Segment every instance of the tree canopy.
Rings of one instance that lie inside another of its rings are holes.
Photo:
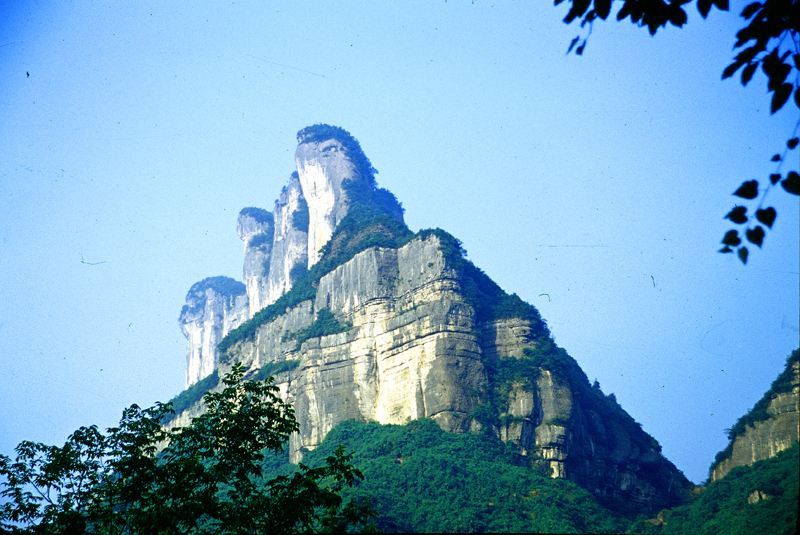
[[[168,429],[160,425],[173,410],[168,402],[144,410],[134,404],[124,411],[120,425],[102,434],[96,426],[82,427],[73,433],[62,448],[24,441],[16,449],[16,460],[0,454],[0,495],[5,500],[0,507],[0,529],[20,533],[180,534],[187,533],[218,534],[337,531],[366,526],[373,513],[368,505],[342,501],[341,491],[363,477],[340,447],[318,469],[303,465],[291,476],[281,476],[268,480],[261,474],[265,453],[280,453],[290,434],[298,429],[292,408],[279,398],[271,377],[264,381],[243,381],[244,367],[237,363],[222,381],[224,387],[218,392],[209,392],[203,397],[207,410],[187,427]]]

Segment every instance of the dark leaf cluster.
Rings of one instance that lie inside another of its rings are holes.
[[[266,382],[243,381],[244,368],[237,363],[222,381],[224,389],[204,395],[207,411],[185,428],[166,429],[160,424],[172,410],[169,403],[142,410],[136,404],[125,410],[119,426],[102,433],[95,427],[84,427],[73,433],[62,448],[23,441],[17,448],[16,460],[0,455],[0,529],[17,533],[190,534],[240,534],[310,532],[365,527],[373,513],[368,507],[354,502],[343,503],[340,492],[363,477],[340,447],[318,468],[303,467],[291,478],[280,477],[270,480],[263,476],[265,454],[281,452],[291,433],[299,430],[292,408],[280,399],[270,377]]]
[[[777,212],[774,207],[762,208],[766,195],[771,187],[779,183],[787,193],[800,196],[800,175],[795,171],[790,171],[784,176],[777,172],[770,175],[768,183],[761,194],[761,198],[750,216],[747,206],[737,205],[726,214],[725,218],[737,225],[745,225],[742,235],[737,229],[731,229],[726,232],[722,240],[723,247],[718,251],[722,253],[732,253],[736,251],[738,258],[746,264],[749,254],[747,246],[743,244],[745,239],[760,248],[766,235],[765,229],[771,229],[777,217]],[[758,181],[753,179],[743,182],[733,195],[748,201],[753,201],[759,198],[760,190]],[[783,155],[775,154],[771,160],[779,165],[785,160],[788,152],[798,147],[798,138],[794,137],[787,142],[786,150]]]
[[[782,108],[794,94],[794,105],[800,108],[800,7],[797,0],[765,0],[747,4],[740,14],[746,25],[737,32],[733,49],[740,49],[732,63],[723,70],[722,79],[729,78],[741,69],[741,83],[746,87],[760,66],[767,79],[767,90],[771,96],[770,109],[773,114]],[[798,146],[797,129],[795,125],[795,130],[787,144],[787,152],[774,155],[772,161],[779,163],[776,172],[770,175],[768,185],[764,188],[760,203],[756,206],[752,216],[747,216],[747,207],[735,206],[725,217],[738,225],[748,225],[742,233],[733,228],[725,233],[719,253],[735,253],[743,263],[747,262],[750,252],[744,241],[760,247],[777,214],[774,208],[761,206],[770,187],[780,182],[785,192],[800,196],[800,176],[795,169],[781,175],[780,167],[788,152]],[[684,6],[691,4],[693,0],[623,0],[615,18],[620,21],[629,18],[632,23],[648,28],[651,36],[668,23],[679,28],[687,22]],[[592,25],[597,19],[606,20],[611,12],[612,0],[569,0],[570,7],[564,20],[566,24],[580,19],[581,28],[588,24],[590,35]],[[694,0],[703,19],[707,17],[713,6],[722,11],[729,11],[729,0]],[[734,194],[744,199],[753,200],[760,194],[757,180],[747,180]],[[583,54],[588,36],[577,36],[571,41],[567,53],[574,51],[579,55]],[[556,6],[565,0],[555,0]]]

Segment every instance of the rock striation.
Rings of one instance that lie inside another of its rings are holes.
[[[245,285],[228,277],[217,276],[207,278],[193,285],[187,294],[186,303],[182,309],[179,318],[180,327],[187,340],[187,356],[186,389],[212,373],[219,366],[217,346],[227,334],[248,319],[248,305]]]
[[[215,347],[190,345],[193,378],[217,371],[221,377],[234,362],[241,362],[253,373],[272,373],[283,398],[293,405],[300,429],[289,441],[290,458],[295,462],[320,443],[331,429],[347,419],[400,425],[418,418],[432,418],[444,430],[455,433],[489,432],[514,445],[528,458],[532,469],[579,483],[609,502],[624,503],[638,510],[655,510],[682,502],[691,483],[661,454],[659,445],[615,401],[590,383],[576,362],[554,343],[536,308],[503,291],[465,257],[459,241],[440,229],[412,233],[402,221],[402,208],[391,193],[375,185],[374,170],[355,140],[342,129],[317,124],[298,132],[297,167],[269,217],[252,209],[239,217],[238,231],[245,243],[245,292],[236,293],[231,310],[246,311],[247,318]],[[224,318],[218,313],[191,316],[200,329],[223,332]]]
[[[789,448],[800,439],[800,360],[796,349],[789,358],[783,372],[765,395],[748,414],[743,417],[731,431],[729,447],[719,454],[710,471],[710,482],[721,479],[735,466],[748,466],[758,461],[772,457]]]

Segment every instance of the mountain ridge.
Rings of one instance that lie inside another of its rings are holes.
[[[569,479],[612,502],[639,510],[656,510],[684,501],[691,483],[661,454],[659,444],[609,396],[590,383],[578,364],[554,343],[544,320],[533,306],[504,291],[467,258],[459,240],[439,228],[412,233],[404,223],[402,206],[389,191],[376,186],[373,167],[354,138],[340,128],[317,124],[298,132],[297,167],[270,217],[249,207],[239,215],[239,233],[245,243],[246,300],[222,300],[231,310],[211,311],[207,320],[228,334],[214,347],[195,333],[204,323],[197,319],[193,332],[182,324],[189,340],[187,354],[198,355],[197,340],[201,338],[215,372],[220,375],[235,362],[242,362],[254,376],[265,367],[284,370],[274,374],[282,397],[294,405],[301,430],[290,439],[289,456],[294,462],[319,445],[329,431],[344,420],[398,424],[430,417],[445,431],[460,433],[490,433],[513,445],[528,461],[531,469],[558,479]],[[192,407],[175,418],[176,426],[202,408]],[[237,324],[225,318],[241,318],[244,312],[249,318]]]

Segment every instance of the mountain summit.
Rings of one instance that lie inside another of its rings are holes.
[[[206,389],[215,388],[219,376],[241,361],[255,378],[273,375],[283,398],[292,404],[301,430],[290,440],[290,457],[294,462],[319,445],[329,431],[347,419],[400,425],[420,418],[432,418],[443,430],[455,433],[490,433],[515,446],[529,461],[530,468],[557,478],[572,480],[606,501],[649,512],[683,502],[691,483],[660,452],[660,445],[596,383],[592,386],[578,364],[554,342],[540,312],[513,294],[509,295],[467,259],[459,241],[441,229],[410,231],[403,221],[403,208],[392,193],[376,185],[374,168],[353,136],[339,127],[316,125],[298,131],[295,169],[272,210],[245,208],[239,215],[237,230],[244,243],[244,285],[226,277],[212,277],[192,286],[179,322],[187,339],[187,391],[173,425],[181,425],[202,409],[194,401]]]

